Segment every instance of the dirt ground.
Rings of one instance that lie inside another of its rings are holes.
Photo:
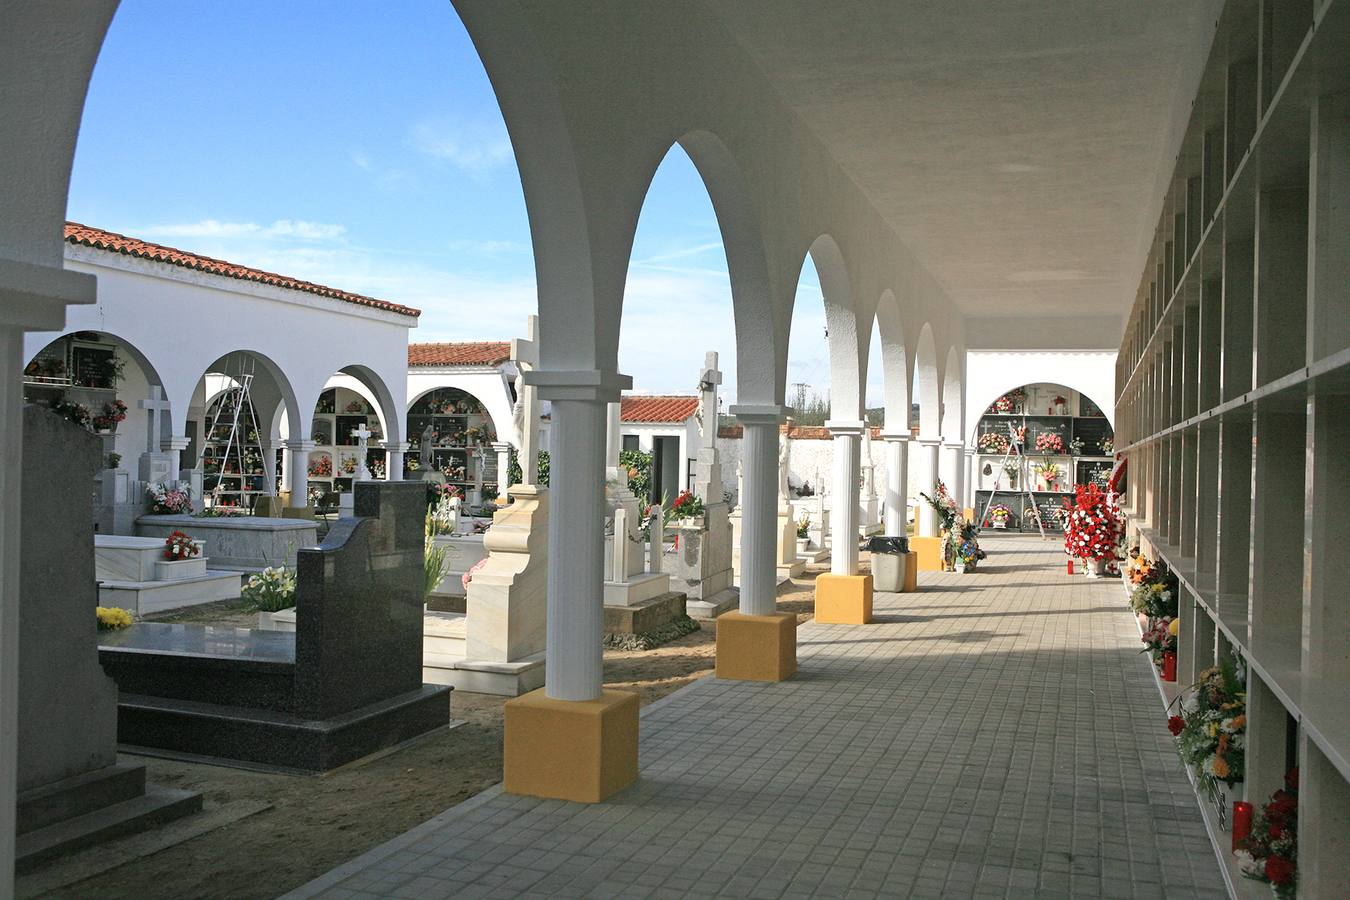
[[[266,809],[145,857],[130,857],[118,867],[41,896],[77,898],[275,898],[500,782],[502,771],[503,697],[455,691],[451,697],[452,718],[464,724],[422,739],[393,752],[345,767],[324,777],[297,777],[144,757],[125,756],[125,761],[146,763],[150,782],[202,792],[208,809],[247,799],[271,804]],[[650,651],[605,651],[605,686],[637,691],[644,706],[712,672],[716,635],[711,623],[701,629]],[[222,603],[157,620],[208,622],[246,627],[256,625],[256,615]],[[779,608],[797,613],[799,624],[812,615],[814,571],[779,587]],[[110,854],[120,852],[115,844],[105,847]],[[48,868],[59,871],[64,860]]]

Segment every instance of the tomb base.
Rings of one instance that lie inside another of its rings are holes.
[[[796,615],[792,613],[779,613],[763,616],[746,615],[739,612],[730,612],[720,617],[717,622],[715,675],[721,679],[763,681],[783,681],[793,676],[797,671],[796,648]]]
[[[909,541],[911,551],[917,553],[917,569],[921,571],[943,571],[942,558],[942,537],[912,537]]]
[[[687,615],[686,594],[669,591],[630,606],[604,606],[603,630],[607,634],[645,634]]]
[[[541,652],[511,661],[492,661],[467,658],[467,618],[463,615],[429,611],[424,615],[423,636],[423,682],[432,684],[447,685],[458,690],[514,697],[543,686],[545,653]]]
[[[736,608],[739,603],[739,590],[735,588],[729,588],[704,599],[687,599],[685,605],[686,614],[695,619],[714,619]]]
[[[637,780],[638,774],[639,697],[626,691],[604,690],[599,700],[565,701],[548,698],[542,689],[508,701],[504,708],[503,788],[509,793],[587,803],[600,802]]]
[[[603,601],[606,607],[620,607],[636,605],[670,592],[670,575],[656,573],[646,573],[631,576],[624,582],[605,581],[603,589]]]
[[[99,606],[125,608],[138,617],[173,609],[239,598],[241,589],[241,573],[210,571],[203,575],[168,580],[137,582],[104,581],[98,585]]]
[[[817,577],[815,587],[815,621],[822,624],[867,624],[872,621],[873,589],[872,575],[839,575],[826,573]]]
[[[16,871],[22,875],[57,857],[100,842],[155,827],[202,809],[202,795],[198,792],[146,785],[146,768],[142,765],[113,765],[20,793],[18,798],[16,848]]]
[[[823,547],[817,546],[817,547],[798,552],[798,561],[805,565],[811,565],[818,564],[827,560],[830,558],[830,551]]]

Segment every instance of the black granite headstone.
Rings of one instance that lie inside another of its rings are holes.
[[[295,634],[144,622],[102,645],[101,660],[124,691],[119,711],[119,738],[124,744],[310,772],[324,771],[449,723],[449,687],[422,684],[423,540],[425,496],[422,482],[358,482],[354,494],[354,517],[337,520],[320,546],[298,550]]]

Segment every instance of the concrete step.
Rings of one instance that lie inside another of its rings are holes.
[[[201,793],[158,787],[152,785],[141,795],[62,821],[18,835],[16,839],[16,871],[20,873],[31,871],[46,862],[71,851],[127,834],[155,827],[171,820],[199,811],[202,806]]]
[[[17,813],[17,831],[21,834],[31,831],[142,795],[145,789],[145,767],[138,765],[112,765],[21,793],[18,800]]]
[[[608,634],[645,634],[673,621],[686,614],[686,596],[684,592],[669,591],[630,606],[604,606],[604,632]]]
[[[424,656],[451,657],[463,658],[466,647],[467,619],[463,614],[429,611],[424,614],[424,636],[423,640]]]
[[[126,609],[139,616],[190,606],[240,597],[241,573],[210,570],[205,575],[188,577],[170,581],[128,582],[102,582],[99,586],[99,605]]]

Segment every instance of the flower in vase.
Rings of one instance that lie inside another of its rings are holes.
[[[1178,736],[1183,730],[1185,726],[1184,719],[1180,716],[1173,715],[1169,717],[1167,724],[1169,732],[1174,736]]]

